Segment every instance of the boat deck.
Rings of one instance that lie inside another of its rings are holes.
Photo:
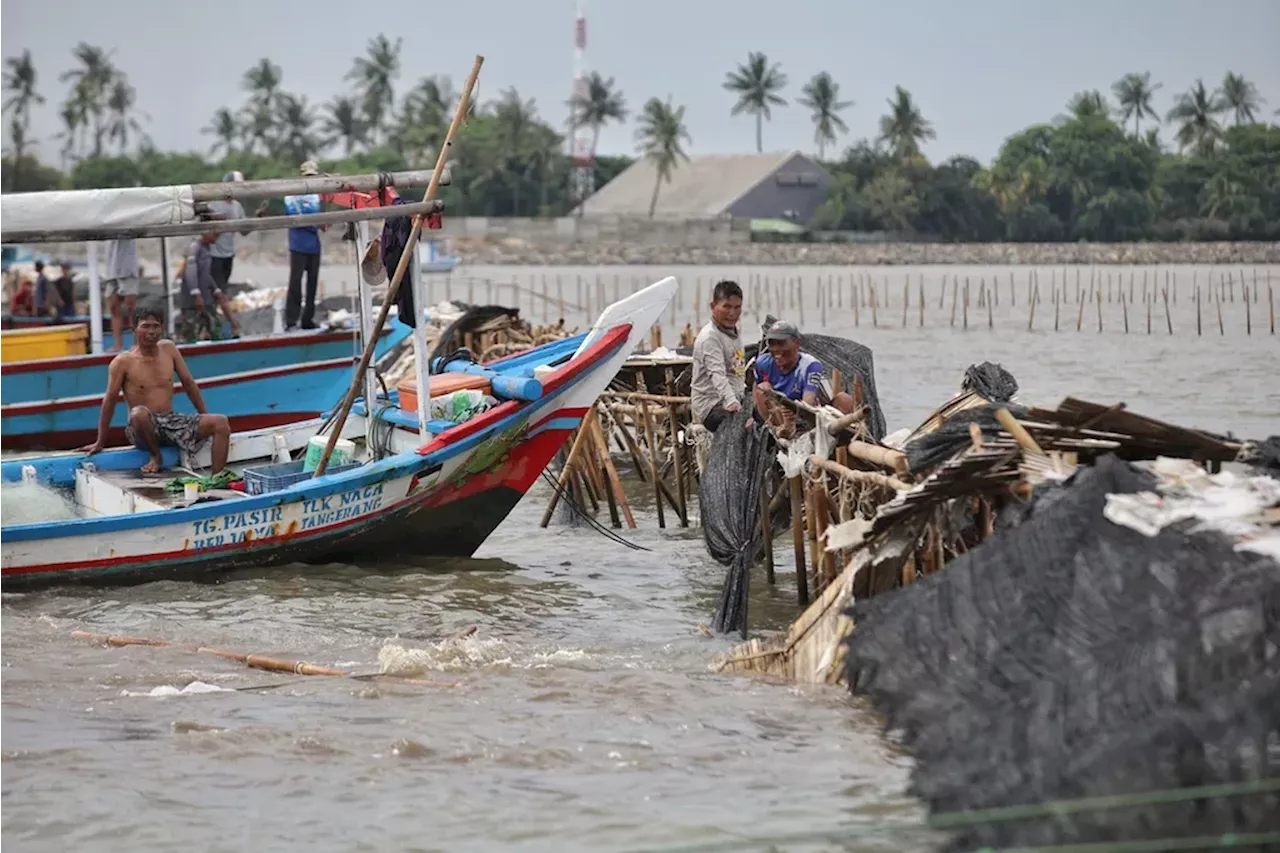
[[[171,470],[153,475],[145,475],[138,471],[99,470],[91,471],[77,471],[76,490],[76,501],[87,516],[117,515],[184,507],[190,504],[181,491],[171,492],[166,490],[166,484],[178,476],[182,476],[181,472]],[[242,492],[229,489],[213,489],[201,493],[200,500],[234,500],[246,497]]]

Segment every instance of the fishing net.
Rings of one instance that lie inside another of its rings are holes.
[[[986,404],[959,411],[949,417],[936,429],[908,443],[904,449],[910,471],[913,475],[930,469],[952,457],[956,451],[972,442],[970,424],[977,424],[985,437],[994,437],[1001,427],[994,414],[998,409],[1006,409],[1016,417],[1024,417],[1027,413],[1026,408],[1006,403],[996,405]]]
[[[1060,486],[1042,488],[1024,511],[1000,516],[1006,530],[915,585],[860,601],[851,610],[857,627],[848,642],[847,676],[854,691],[868,694],[917,760],[912,787],[935,814],[1245,782],[1277,776],[1280,745],[1280,573],[1274,560],[1235,549],[1218,532],[1189,533],[1185,526],[1167,528],[1150,538],[1102,517],[1108,494],[1150,490],[1154,479],[1109,455]],[[1275,792],[1058,812],[1040,810],[1022,820],[987,818],[959,828],[949,844],[952,850],[1210,836],[1280,830],[1280,794]]]
[[[966,370],[962,384],[962,390],[975,392],[990,402],[1007,402],[1018,392],[1018,385],[1015,378],[999,364],[985,362],[980,365],[972,365]]]
[[[762,556],[763,534],[759,524],[761,493],[769,479],[775,447],[767,432],[758,426],[746,427],[751,415],[746,406],[742,410],[725,419],[714,435],[707,465],[701,475],[699,493],[704,541],[713,558],[729,567],[713,623],[716,632],[739,630],[745,638],[749,568]]]
[[[845,338],[816,334],[803,334],[800,349],[816,358],[822,364],[825,378],[831,380],[836,369],[841,371],[844,387],[834,389],[852,394],[856,375],[861,381],[864,405],[867,409],[866,428],[871,437],[878,441],[888,432],[875,385],[873,352],[869,347]],[[761,328],[767,329],[777,318],[768,314]],[[757,353],[763,348],[757,345]]]

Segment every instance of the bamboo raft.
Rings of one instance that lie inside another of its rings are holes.
[[[900,450],[855,438],[847,431],[830,458],[810,456],[803,474],[789,480],[799,603],[806,608],[783,636],[750,639],[716,660],[711,667],[718,672],[749,672],[809,683],[842,683],[845,641],[854,627],[847,613],[851,601],[897,589],[943,569],[952,560],[996,534],[995,518],[1008,503],[1027,500],[1038,485],[1067,478],[1077,467],[1109,452],[1127,461],[1150,460],[1160,456],[1192,459],[1215,472],[1222,463],[1241,459],[1245,444],[1204,432],[1182,428],[1126,411],[1124,404],[1106,406],[1068,397],[1055,409],[1034,408],[1017,418],[1006,408],[997,410],[998,431],[985,431],[971,422],[969,443],[912,478]],[[989,402],[971,390],[948,401],[908,436],[909,440],[937,431],[948,416]],[[766,536],[766,572],[772,582],[772,542]],[[812,603],[807,602],[808,588],[816,593]],[[805,544],[811,554],[805,566]]]

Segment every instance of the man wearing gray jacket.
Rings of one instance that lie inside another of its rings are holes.
[[[737,283],[725,280],[717,283],[712,291],[711,320],[700,331],[695,340],[692,359],[691,407],[694,420],[714,432],[729,415],[740,411],[744,386],[745,364],[744,349],[738,329],[743,300],[742,290]]]

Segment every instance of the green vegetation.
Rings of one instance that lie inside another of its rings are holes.
[[[1254,84],[1230,72],[1215,89],[1199,80],[1177,96],[1166,116],[1175,148],[1161,141],[1162,121],[1152,102],[1161,85],[1147,73],[1125,74],[1106,95],[1093,89],[1073,95],[1061,116],[1010,135],[990,165],[960,156],[933,165],[921,150],[938,133],[908,90],[896,86],[874,140],[855,140],[836,160],[825,159],[848,131],[843,114],[853,107],[830,74],[819,71],[802,86],[797,103],[810,112],[818,156],[834,177],[833,189],[811,225],[826,231],[889,232],[910,238],[952,241],[1070,241],[1280,239],[1280,126],[1266,122],[1266,102]],[[318,106],[287,90],[283,68],[264,58],[243,74],[244,104],[219,108],[202,130],[211,144],[206,152],[160,152],[148,138],[132,84],[113,64],[110,52],[82,42],[73,52],[75,67],[60,78],[69,88],[61,106],[60,169],[31,157],[30,110],[45,101],[30,52],[5,60],[4,81],[8,149],[2,163],[4,192],[213,181],[235,168],[251,179],[293,175],[302,161],[316,158],[324,170],[349,173],[432,166],[459,97],[448,76],[427,76],[405,89],[400,84],[402,42],[378,35],[345,77],[351,88]],[[453,214],[499,216],[560,216],[570,211],[570,164],[563,133],[539,115],[536,104],[511,88],[474,108],[452,169],[454,184],[441,194]],[[650,97],[635,117],[637,152],[658,167],[650,214],[670,177],[689,158],[684,106]],[[764,123],[787,104],[787,75],[763,53],[754,52],[726,76],[723,87],[735,96],[729,113],[754,116],[757,152],[763,150]],[[612,79],[594,73],[569,103],[572,124],[591,128],[593,153],[603,127],[628,120],[627,101]],[[633,162],[630,157],[596,157],[595,186],[602,186]]]

